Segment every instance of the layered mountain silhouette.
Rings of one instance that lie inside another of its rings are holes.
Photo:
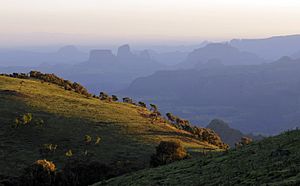
[[[294,53],[291,57],[295,58],[296,59],[300,59],[300,49],[298,52]]]
[[[164,65],[166,65],[171,66],[176,65],[184,61],[187,57],[189,53],[189,52],[184,51],[180,51],[162,52],[157,52],[153,50],[150,50],[149,53],[150,56],[156,61]]]
[[[33,67],[35,66],[18,67],[11,65],[14,67],[3,67],[0,71],[6,73],[21,72],[33,70],[37,70],[51,73],[55,73],[65,78],[80,82],[93,92],[98,94],[100,90],[112,92],[126,88],[136,78],[149,75],[159,70],[165,69],[165,66],[155,61],[150,55],[148,49],[133,53],[128,43],[119,47],[115,55],[110,49],[92,49],[89,54],[83,59],[79,57],[76,54],[77,49],[72,46],[67,46],[62,48],[56,53],[49,55],[42,54],[38,57],[34,56],[34,61],[39,66]],[[75,58],[81,61],[72,65],[67,62],[66,56],[70,58]],[[65,61],[57,64],[52,56],[60,56],[59,59]],[[19,57],[23,57],[22,62],[25,59],[32,59],[22,55]],[[49,60],[53,63],[48,63]],[[1,53],[0,55],[0,62],[1,60]]]
[[[87,58],[88,54],[85,53],[79,50],[79,49],[72,45],[62,47],[55,52],[39,52],[22,50],[10,49],[4,49],[0,50],[0,60],[1,66],[36,66],[47,63],[50,65],[59,64],[75,64],[83,61]]]
[[[164,66],[158,63],[151,58],[147,50],[144,50],[136,54],[132,52],[129,45],[126,44],[119,47],[115,55],[111,50],[105,49],[95,49],[90,51],[89,57],[87,61],[81,63],[74,66],[70,67],[63,72],[59,74],[66,78],[81,82],[93,92],[98,93],[100,89],[111,92],[119,90],[128,86],[130,82],[137,78],[137,77],[146,76],[164,68]]]
[[[245,132],[260,132],[268,134],[273,134],[281,131],[299,126],[300,116],[299,118],[300,106],[298,101],[300,98],[300,60],[294,60],[288,57],[284,57],[272,63],[259,65],[221,66],[213,68],[183,70],[165,71],[160,71],[150,76],[136,79],[129,88],[123,91],[122,93],[146,100],[150,95],[165,110],[171,111],[199,124],[207,123],[214,118],[223,118],[230,122],[232,127],[236,128]]]
[[[282,56],[288,56],[294,53],[299,50],[300,46],[300,35],[290,35],[286,36],[279,36],[261,39],[234,39],[230,41],[230,45],[234,46],[243,51],[246,51],[254,53],[263,58],[270,60],[274,60],[278,59]]]
[[[226,65],[247,65],[260,64],[266,61],[252,53],[246,52],[241,51],[234,47],[233,47],[227,43],[212,43],[205,46],[206,47],[199,48],[190,53],[185,61],[179,65],[180,67],[185,68],[202,67],[200,66],[209,63],[213,61],[218,61],[218,63]]]

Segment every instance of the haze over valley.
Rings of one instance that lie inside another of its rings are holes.
[[[163,185],[300,185],[300,39],[300,2],[295,0],[230,0],[226,1],[216,0],[117,0],[103,1],[95,0],[9,1],[0,1],[0,186],[44,186]]]

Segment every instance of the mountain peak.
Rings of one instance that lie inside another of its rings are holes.
[[[214,129],[215,127],[222,128],[230,128],[228,124],[224,121],[220,119],[214,119],[208,124],[207,128],[209,128]]]
[[[133,55],[131,51],[130,46],[127,44],[123,45],[118,48],[117,54],[117,57],[124,58],[131,58]]]

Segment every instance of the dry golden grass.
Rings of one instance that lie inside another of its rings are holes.
[[[195,150],[205,148],[214,149],[218,149],[216,146],[194,139],[189,133],[175,128],[166,123],[162,122],[152,123],[151,119],[141,116],[149,114],[149,111],[144,108],[125,103],[101,101],[95,98],[89,98],[71,91],[67,91],[62,88],[55,85],[46,83],[36,80],[26,80],[0,76],[0,145],[2,151],[0,155],[0,166],[4,167],[0,172],[0,174],[8,174],[14,172],[15,165],[18,170],[40,158],[38,151],[43,144],[58,144],[58,149],[55,155],[49,159],[59,166],[66,160],[65,153],[70,148],[75,156],[84,152],[86,148],[84,140],[85,135],[88,135],[95,139],[100,136],[101,140],[100,144],[88,146],[88,150],[94,154],[94,158],[106,162],[110,162],[126,160],[131,161],[134,166],[140,167],[144,167],[148,165],[150,155],[154,152],[156,145],[163,140],[179,140],[186,148]],[[34,119],[43,119],[44,123],[41,127],[32,126],[15,129],[11,128],[12,123],[16,117],[25,113],[32,113]]]

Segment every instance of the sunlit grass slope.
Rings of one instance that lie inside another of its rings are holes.
[[[100,136],[101,142],[97,145],[89,146],[89,151],[93,153],[93,158],[106,163],[121,161],[127,161],[134,167],[141,168],[148,165],[150,155],[153,153],[158,142],[164,140],[179,139],[185,147],[191,150],[195,150],[203,148],[218,149],[216,146],[194,139],[189,133],[175,128],[165,123],[152,123],[150,119],[141,115],[149,112],[147,109],[129,104],[114,102],[107,102],[94,98],[89,98],[71,91],[67,91],[56,85],[42,82],[38,80],[27,80],[0,76],[0,175],[17,175],[22,169],[40,158],[39,149],[45,144],[56,144],[58,147],[55,153],[50,159],[60,167],[66,160],[65,152],[70,148],[75,156],[84,152],[85,147],[84,138],[86,134],[95,139]],[[23,126],[16,128],[10,127],[15,123],[15,118],[26,113],[32,113],[33,119],[42,119],[45,123],[41,126]]]
[[[215,153],[208,156],[185,160],[168,165],[156,168],[143,170],[130,174],[114,178],[94,185],[173,185],[258,185],[300,185],[300,130],[295,130],[286,132],[278,136],[268,138],[259,142],[256,142],[240,149],[234,149],[227,152]]]

